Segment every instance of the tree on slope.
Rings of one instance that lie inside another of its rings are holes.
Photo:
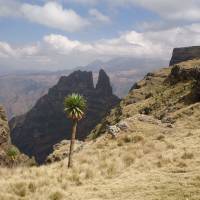
[[[72,161],[74,146],[76,137],[77,127],[78,122],[83,118],[87,105],[85,98],[82,95],[74,93],[65,98],[64,103],[64,111],[66,114],[68,118],[72,120],[72,130],[70,146],[68,162],[68,168],[71,168],[73,165],[73,159]]]

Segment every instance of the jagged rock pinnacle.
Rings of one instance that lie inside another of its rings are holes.
[[[110,80],[108,76],[102,68],[99,72],[99,75],[96,87],[97,90],[102,92],[102,94],[109,95],[109,94],[112,95],[112,88],[110,82]]]

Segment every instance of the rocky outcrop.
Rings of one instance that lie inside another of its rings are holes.
[[[0,166],[12,167],[18,165],[28,165],[32,163],[33,165],[34,161],[30,159],[26,156],[20,153],[18,149],[11,144],[10,137],[10,132],[9,128],[6,114],[2,106],[0,106]]]
[[[48,164],[60,161],[68,157],[69,150],[70,146],[70,140],[64,140],[59,143],[54,145],[53,148],[53,152],[49,155],[48,156],[45,162],[45,163],[49,163]],[[84,146],[84,142],[82,141],[77,141],[75,142],[74,151],[72,152],[76,153],[80,151],[83,147]]]
[[[105,72],[101,70],[99,75],[99,79],[97,83],[97,87],[95,89],[93,82],[92,72],[87,72],[77,71],[66,77],[61,77],[57,85],[50,89],[47,95],[43,96],[29,112],[23,117],[13,119],[10,124],[12,130],[11,135],[12,142],[23,152],[30,156],[34,156],[39,163],[43,163],[48,155],[53,151],[53,145],[64,139],[70,139],[71,131],[71,121],[67,119],[63,110],[63,102],[65,97],[73,92],[79,93],[87,99],[88,106],[86,114],[84,119],[80,121],[78,128],[77,139],[80,140],[84,140],[95,126],[102,120],[112,107],[119,103],[119,99],[114,95],[112,94],[112,90],[109,79]]]
[[[194,46],[192,47],[177,48],[176,47],[173,51],[172,57],[170,62],[170,66],[181,62],[190,60],[195,59],[199,59],[200,57],[200,46]]]
[[[105,72],[105,71],[101,69],[99,72],[99,74],[98,81],[96,86],[96,90],[103,95],[108,96],[106,95],[112,94],[112,88],[110,82],[110,80],[108,76]]]
[[[5,149],[9,144],[10,146],[10,134],[8,124],[7,118],[4,110],[2,106],[0,106],[0,148]]]
[[[191,67],[193,68],[188,67],[186,68],[182,65],[174,65],[172,68],[171,72],[169,76],[169,79],[171,83],[176,83],[182,81],[191,80],[195,80],[200,81],[200,65],[196,65],[196,67]]]

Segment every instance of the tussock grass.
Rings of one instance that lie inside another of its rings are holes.
[[[144,80],[138,83],[141,88],[132,91],[116,110],[118,111],[112,111],[108,120],[110,124],[114,124],[118,122],[122,119],[128,123],[129,129],[125,132],[121,132],[119,138],[113,139],[104,135],[92,141],[88,141],[80,152],[74,154],[74,169],[67,169],[67,160],[45,166],[35,167],[21,167],[10,169],[0,168],[0,200],[59,200],[64,199],[75,200],[99,200],[105,199],[110,200],[114,199],[119,200],[127,199],[148,200],[196,200],[200,199],[200,164],[200,150],[199,146],[200,142],[200,103],[189,105],[190,101],[191,83],[186,81],[173,85],[168,85],[163,83],[170,72],[170,68],[166,68],[157,72],[148,80]],[[148,107],[152,108],[148,114],[158,118],[151,121],[140,120],[133,117]],[[172,127],[168,127],[157,119],[162,119],[166,117],[175,120]],[[152,94],[149,98],[145,98],[146,94],[150,92]],[[139,100],[135,103],[131,103],[135,99]],[[185,98],[187,102],[182,101]],[[102,127],[98,126],[102,131]]]
[[[191,194],[196,198],[200,194],[198,186],[200,182],[197,176],[200,171],[198,160],[199,158],[193,155],[198,155],[200,139],[195,130],[183,130],[180,124],[174,129],[165,128],[168,133],[163,140],[155,140],[164,131],[162,126],[158,125],[154,125],[144,122],[137,121],[133,123],[127,119],[130,124],[130,130],[114,140],[104,135],[97,140],[86,143],[82,150],[74,155],[74,168],[69,170],[67,167],[67,160],[45,166],[35,167],[20,167],[13,169],[0,168],[0,192],[5,195],[0,195],[0,199],[4,200],[16,199],[33,200],[56,199],[54,200],[71,199],[96,199],[100,198],[115,199],[127,199],[127,197],[134,198],[141,200],[158,199],[164,198],[168,200],[184,199],[184,196]],[[185,176],[175,176],[181,173]],[[193,133],[186,137],[188,132]],[[184,189],[184,193],[180,192]]]

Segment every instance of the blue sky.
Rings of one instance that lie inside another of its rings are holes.
[[[2,28],[0,34],[1,40],[5,40],[9,42],[16,43],[22,43],[33,42],[41,39],[45,35],[52,33],[65,35],[73,39],[78,39],[84,41],[90,41],[105,38],[111,38],[116,37],[122,32],[134,29],[139,31],[139,23],[151,21],[159,20],[159,16],[154,13],[143,8],[139,6],[133,6],[131,7],[126,5],[119,7],[110,5],[105,3],[103,4],[91,4],[64,2],[58,3],[63,6],[63,9],[72,9],[81,16],[86,18],[88,17],[93,18],[88,13],[90,9],[95,9],[111,19],[112,23],[102,23],[99,20],[98,23],[94,23],[92,27],[87,27],[82,30],[76,31],[72,33],[49,27],[24,19],[15,17],[5,16],[0,19],[0,25]],[[43,6],[45,2],[41,1],[20,1],[34,5],[38,5]]]
[[[171,52],[174,47],[200,45],[200,4],[199,0],[117,0],[61,0],[54,1],[42,0],[0,0],[0,67],[12,67],[18,69],[30,68],[39,69],[61,69],[70,68],[89,63],[96,59],[107,60],[117,57],[156,58],[156,56],[163,59],[169,60]]]

